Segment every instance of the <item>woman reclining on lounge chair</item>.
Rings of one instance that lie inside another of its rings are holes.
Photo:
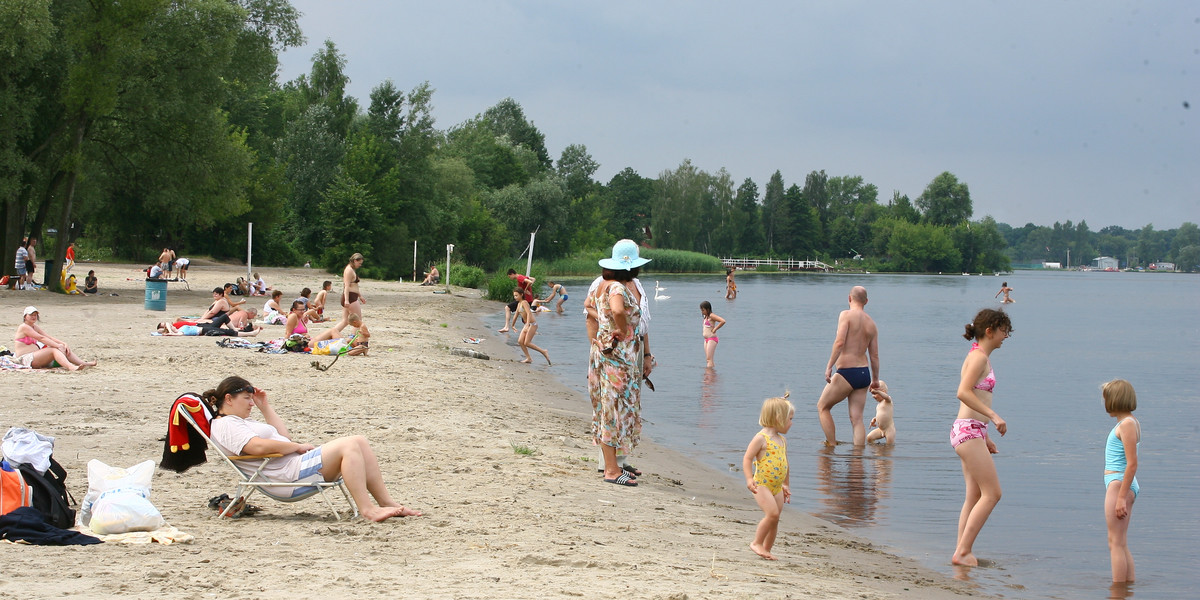
[[[202,396],[215,416],[211,424],[211,438],[226,455],[260,455],[276,453],[285,455],[271,461],[261,474],[271,481],[303,483],[323,480],[334,481],[341,477],[363,516],[372,521],[382,521],[392,517],[419,516],[420,512],[405,507],[392,499],[384,485],[377,458],[366,439],[361,436],[340,437],[318,447],[292,441],[286,426],[267,400],[267,393],[238,376],[230,376],[221,381],[215,390],[208,390]],[[266,423],[249,419],[252,407],[257,407]],[[250,475],[259,465],[244,465],[238,460],[238,468]]]

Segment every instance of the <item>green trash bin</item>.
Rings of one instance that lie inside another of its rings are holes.
[[[147,310],[166,311],[167,299],[167,283],[165,280],[153,279],[146,279],[144,308]]]

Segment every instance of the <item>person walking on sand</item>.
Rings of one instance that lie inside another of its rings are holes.
[[[790,429],[794,416],[794,405],[787,399],[790,394],[785,392],[784,396],[765,400],[761,409],[759,423],[763,428],[750,442],[743,458],[743,470],[746,480],[746,485],[765,515],[757,527],[754,540],[749,546],[755,553],[767,560],[777,560],[771,552],[776,536],[783,504],[790,502],[790,473],[786,453],[787,442],[784,436]]]
[[[733,267],[732,268],[727,269],[726,285],[727,283],[726,296],[726,300],[736,299],[737,295],[737,286],[735,280]]]
[[[360,279],[356,271],[364,264],[364,256],[360,253],[353,253],[343,271],[343,292],[341,298],[341,304],[343,308],[343,315],[335,326],[344,328],[348,323],[349,314],[356,314],[362,317],[362,307],[365,303],[365,299],[361,294],[359,285]]]
[[[826,384],[817,403],[819,421],[825,436],[827,446],[836,446],[835,424],[831,411],[832,407],[848,398],[849,415],[853,431],[853,444],[858,447],[866,444],[866,435],[863,416],[868,388],[873,389],[878,387],[880,372],[877,329],[874,321],[864,310],[868,301],[866,288],[855,285],[848,296],[849,309],[842,311],[839,316],[837,332],[825,373]]]
[[[1012,333],[1011,320],[1003,311],[983,308],[967,326],[963,337],[974,342],[961,368],[957,397],[960,403],[958,413],[951,429],[951,444],[961,461],[965,485],[965,499],[959,517],[956,547],[951,559],[952,565],[977,566],[979,562],[973,553],[973,544],[1001,496],[1001,489],[992,455],[998,451],[986,432],[989,421],[1003,437],[1007,430],[1007,423],[991,408],[996,380],[989,357]]]
[[[1117,379],[1106,383],[1101,387],[1106,413],[1117,419],[1117,423],[1106,438],[1104,481],[1106,488],[1104,508],[1113,583],[1124,583],[1133,582],[1135,578],[1135,567],[1127,539],[1133,505],[1140,490],[1136,477],[1139,462],[1138,449],[1142,436],[1140,423],[1132,414],[1137,406],[1136,392],[1127,380]]]
[[[519,303],[515,314],[519,316],[524,324],[519,334],[518,343],[526,358],[520,362],[528,364],[533,362],[528,349],[532,349],[542,354],[547,359],[547,365],[551,364],[547,351],[533,344],[532,341],[537,332],[536,318],[529,304],[521,295],[520,290],[513,290],[513,297]]]
[[[715,367],[714,360],[715,351],[718,343],[718,338],[715,332],[725,325],[726,321],[712,312],[711,302],[705,301],[700,302],[700,309],[702,316],[702,334],[704,341],[704,348],[706,359],[706,367],[711,368]]]
[[[1002,286],[993,298],[998,297],[1003,293],[1004,297],[1001,301],[1003,303],[1011,303],[1016,301],[1010,298],[1010,293],[1014,289],[1009,287],[1006,281],[1002,282]]]

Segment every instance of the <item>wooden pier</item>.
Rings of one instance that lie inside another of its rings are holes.
[[[726,268],[747,269],[756,269],[764,265],[776,267],[780,271],[816,271],[829,272],[834,268],[820,261],[812,260],[775,260],[740,258],[721,258],[722,263]]]

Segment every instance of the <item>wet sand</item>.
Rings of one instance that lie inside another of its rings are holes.
[[[630,457],[645,473],[637,489],[605,484],[597,473],[587,399],[557,383],[545,364],[524,365],[496,332],[486,329],[478,316],[504,309],[467,288],[441,295],[412,283],[363,281],[365,319],[373,333],[369,357],[344,357],[324,373],[309,364],[329,358],[220,348],[211,337],[151,337],[156,322],[202,312],[211,301],[211,289],[244,273],[237,267],[193,262],[189,290],[170,282],[166,313],[144,310],[144,279],[137,265],[77,264],[74,274],[97,270],[102,296],[71,297],[43,292],[0,291],[0,327],[9,341],[26,304],[39,307],[43,328],[100,366],[81,372],[4,372],[5,391],[0,397],[0,427],[25,426],[57,438],[55,456],[68,469],[68,488],[81,500],[87,488],[86,462],[93,458],[121,467],[160,457],[170,403],[182,392],[211,389],[226,375],[239,374],[265,390],[297,440],[317,444],[342,435],[364,434],[376,451],[393,497],[425,515],[385,522],[335,521],[319,497],[291,505],[253,497],[259,513],[239,519],[217,519],[207,499],[232,489],[225,465],[211,461],[184,474],[156,471],[151,499],[171,525],[196,537],[193,543],[167,546],[7,547],[0,596],[156,597],[174,591],[193,597],[266,597],[559,598],[950,598],[977,594],[976,589],[891,554],[795,507],[783,515],[773,562],[761,560],[747,548],[761,514],[747,491],[730,485],[729,477],[647,441]],[[258,269],[268,284],[284,290],[285,301],[336,276],[310,269]],[[450,353],[461,346],[486,352],[490,361]],[[578,351],[539,337],[552,355]],[[282,337],[283,326],[267,326],[261,339]],[[463,337],[487,338],[478,346],[461,343]],[[254,297],[247,301],[260,309],[266,298]],[[45,569],[58,574],[51,586]]]

